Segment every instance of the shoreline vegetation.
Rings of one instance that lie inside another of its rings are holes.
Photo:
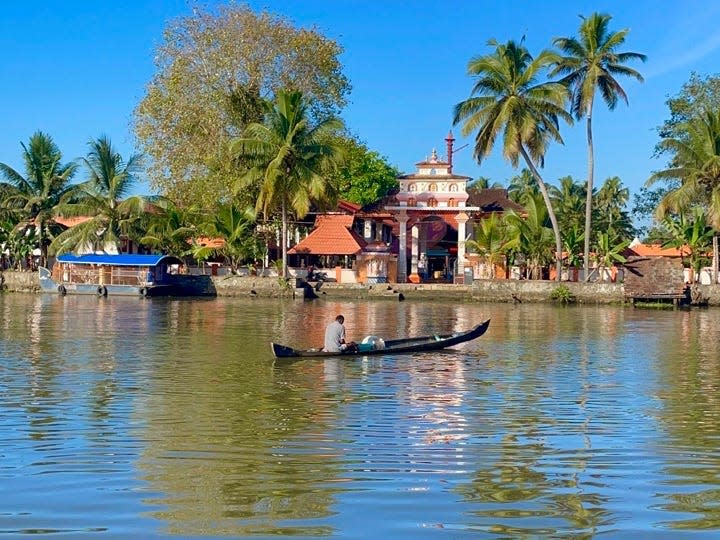
[[[575,282],[565,282],[561,284],[548,280],[486,280],[474,280],[472,285],[448,284],[421,284],[403,283],[363,285],[355,284],[324,283],[318,288],[311,287],[310,298],[323,299],[403,301],[407,300],[518,303],[545,303],[589,305],[631,305],[630,299],[626,299],[623,283]],[[213,296],[222,297],[283,298],[290,300],[303,300],[307,298],[306,288],[295,288],[293,283],[289,284],[275,277],[241,276],[207,276],[214,289]],[[2,292],[41,293],[36,272],[20,271],[5,271],[2,275]],[[707,300],[707,306],[720,306],[720,285],[696,285]],[[648,300],[638,304],[638,307],[661,306],[661,300]]]

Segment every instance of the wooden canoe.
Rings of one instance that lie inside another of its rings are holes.
[[[384,349],[357,350],[342,352],[327,352],[319,348],[304,350],[299,350],[275,343],[271,343],[272,352],[276,358],[307,357],[356,356],[408,353],[439,350],[476,339],[484,334],[488,330],[490,319],[467,331],[448,334],[437,334],[419,337],[397,339],[384,341]]]

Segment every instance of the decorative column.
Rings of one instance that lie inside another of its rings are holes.
[[[411,227],[411,273],[407,280],[413,283],[420,283],[420,278],[418,274],[419,236],[419,227],[417,223]]]
[[[465,260],[466,225],[469,217],[465,212],[461,212],[456,215],[456,220],[458,224],[458,235],[457,268],[456,278],[464,273]]]
[[[406,211],[402,210],[397,216],[399,224],[399,241],[398,264],[398,274],[397,279],[398,283],[407,283],[407,233],[406,231],[409,218]]]

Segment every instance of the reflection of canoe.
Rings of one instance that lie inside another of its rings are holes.
[[[458,332],[450,334],[433,335],[420,337],[397,339],[384,341],[384,348],[365,350],[360,350],[340,353],[326,352],[321,349],[298,350],[271,342],[272,351],[276,358],[297,357],[346,356],[357,356],[404,353],[438,350],[475,339],[483,335],[489,326],[490,319],[465,332]]]

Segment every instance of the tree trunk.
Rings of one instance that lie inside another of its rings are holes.
[[[592,128],[592,111],[593,101],[591,97],[586,113],[587,119],[586,123],[588,152],[588,172],[586,186],[585,228],[584,249],[583,253],[584,259],[584,271],[585,281],[589,281],[589,252],[591,236],[592,218],[592,207],[594,172],[594,158]]]
[[[556,216],[554,212],[547,188],[535,165],[522,144],[519,144],[520,151],[534,176],[537,181],[547,209],[554,233],[556,246],[556,281],[561,281],[562,277],[562,242],[559,227]]]
[[[283,199],[281,210],[282,216],[282,230],[281,234],[282,252],[282,278],[288,278],[287,263],[287,214],[286,203]]]
[[[713,236],[713,265],[712,274],[713,284],[717,284],[718,282],[719,261],[718,240],[718,233],[716,232]]]

